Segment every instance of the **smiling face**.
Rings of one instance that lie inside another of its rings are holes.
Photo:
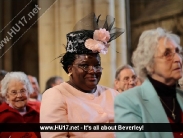
[[[161,38],[159,41],[156,54],[155,53],[154,59],[154,63],[152,71],[152,73],[151,77],[167,85],[172,85],[176,83],[182,76],[182,59],[180,54],[180,50],[177,45],[176,45],[174,41],[167,39],[167,41],[165,41],[165,38]]]
[[[85,54],[81,55],[76,55],[76,58],[74,62],[73,61],[73,65],[69,66],[68,70],[72,73],[72,76],[70,77],[70,81],[73,85],[73,86],[82,91],[88,92],[92,92],[96,87],[100,79],[102,72],[100,69],[98,71],[97,69],[100,68],[101,62],[99,54]],[[89,71],[86,71],[87,68],[89,68]]]
[[[6,93],[6,98],[9,104],[14,108],[18,110],[20,110],[24,108],[26,106],[28,97],[28,92],[25,84],[17,80],[11,80],[8,85],[7,94]]]

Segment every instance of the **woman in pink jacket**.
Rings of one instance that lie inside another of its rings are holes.
[[[109,42],[113,40],[123,33],[122,29],[113,29],[112,26],[114,22],[114,18],[107,16],[106,20],[103,26],[99,26],[100,22],[99,17],[97,21],[96,19],[95,14],[90,14],[78,22],[75,27],[73,32],[67,34],[67,40],[66,53],[62,56],[61,61],[63,68],[69,77],[69,81],[62,83],[59,85],[49,89],[43,94],[41,106],[40,117],[40,122],[43,123],[110,123],[114,122],[114,114],[113,107],[114,97],[119,93],[112,89],[103,86],[99,86],[98,83],[101,77],[102,72],[103,68],[101,66],[101,59],[99,53],[106,54],[109,46]],[[114,138],[114,132],[42,132],[41,134],[42,138],[60,138],[64,137],[93,138]]]

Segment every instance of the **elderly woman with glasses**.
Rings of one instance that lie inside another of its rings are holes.
[[[84,18],[80,21],[79,21],[74,30],[74,32],[67,34],[67,41],[66,51],[67,51],[61,59],[61,62],[65,71],[69,77],[69,81],[61,83],[61,84],[49,89],[44,92],[42,100],[40,115],[40,122],[43,123],[110,123],[114,122],[114,115],[113,106],[114,98],[118,93],[118,92],[110,88],[98,85],[100,80],[103,68],[101,66],[101,59],[99,53],[106,54],[109,45],[108,43],[123,33],[120,29],[115,28],[115,30],[111,29],[112,25],[108,26],[109,16],[106,18],[108,19],[105,23],[106,30],[104,27],[99,28],[99,18],[97,19],[94,14],[90,14]],[[42,138],[70,137],[75,137],[79,138],[83,137],[88,138],[113,138],[115,133],[111,132],[72,132],[42,132],[41,134]],[[110,34],[110,30],[113,31],[113,38]],[[77,28],[81,26],[83,28]],[[112,18],[113,23],[114,19]]]
[[[39,113],[35,110],[31,108],[31,107],[27,105],[27,101],[31,92],[33,92],[33,88],[32,88],[30,83],[27,77],[27,75],[22,72],[9,72],[11,73],[7,73],[1,82],[1,93],[4,98],[5,96],[6,101],[0,107],[0,123],[39,123]],[[40,137],[40,133],[28,132],[30,133],[19,133],[13,132],[15,133],[9,132],[10,133],[4,132],[0,132],[0,137],[4,138],[9,137],[20,137],[29,136]]]
[[[148,30],[143,32],[139,39],[139,42],[137,48],[133,54],[132,61],[140,77],[145,79],[141,86],[136,87],[126,91],[116,97],[115,102],[115,122],[118,123],[175,123],[183,123],[183,92],[179,89],[175,88],[178,81],[182,76],[182,55],[180,43],[180,38],[176,35],[169,32],[161,28],[156,28],[158,29]],[[154,126],[151,130],[152,132],[133,132],[117,132],[117,138],[130,138],[135,136],[135,138],[165,138],[182,137],[183,133],[167,132],[161,132],[159,127]],[[171,131],[175,128],[168,124],[165,131]]]

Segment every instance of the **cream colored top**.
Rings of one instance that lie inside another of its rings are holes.
[[[76,89],[67,83],[64,82],[59,85],[47,90],[43,95],[41,104],[40,117],[40,123],[113,123],[114,121],[114,98],[118,93],[117,91],[113,90],[113,89],[98,85],[97,88],[96,92],[91,94],[82,92]],[[66,137],[79,138],[113,138],[115,133],[111,132],[42,132],[41,134],[42,138],[62,138]]]

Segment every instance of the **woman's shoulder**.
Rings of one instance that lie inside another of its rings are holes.
[[[14,112],[18,113],[17,110],[9,106],[8,103],[4,102],[0,105],[0,113],[7,113],[7,111]]]
[[[110,93],[115,95],[119,94],[119,92],[112,88],[106,87],[107,86],[97,85],[97,90],[101,93],[107,93],[105,94]]]
[[[106,86],[101,85],[97,85],[97,89],[108,90],[115,90],[111,88]]]
[[[51,95],[54,93],[56,95],[62,93],[65,89],[67,84],[64,82],[60,84],[46,90],[43,94],[43,96],[46,95],[52,94]]]
[[[62,83],[47,90],[43,93],[42,98],[41,105],[41,107],[43,102],[44,104],[49,102],[53,103],[52,102],[54,103],[55,102],[62,102],[66,101],[64,99],[65,95],[67,95],[68,91],[65,85],[66,85],[65,82]]]
[[[154,93],[153,87],[151,83],[150,83],[148,79],[145,79],[143,83],[139,86],[136,86],[125,91],[119,94],[117,97],[121,97],[125,98],[129,97],[130,99],[134,98],[132,99],[143,99],[141,98],[145,95],[144,94],[146,95],[147,91],[149,94],[149,90],[152,95],[152,91]]]
[[[140,86],[136,86],[133,88],[129,89],[125,91],[124,91],[117,96],[116,97],[115,99],[121,101],[123,98],[123,100],[126,99],[133,99],[135,101],[139,101],[140,99],[140,102],[143,97],[142,91],[142,87]]]
[[[27,104],[26,108],[29,110],[27,111],[39,113],[40,112],[40,108],[41,102],[37,101],[28,101]]]
[[[0,107],[0,113],[6,110],[8,110],[9,107],[7,103],[5,102],[1,104]]]
[[[26,105],[27,113],[36,114],[34,115],[39,115],[39,111],[35,109],[29,105]]]

